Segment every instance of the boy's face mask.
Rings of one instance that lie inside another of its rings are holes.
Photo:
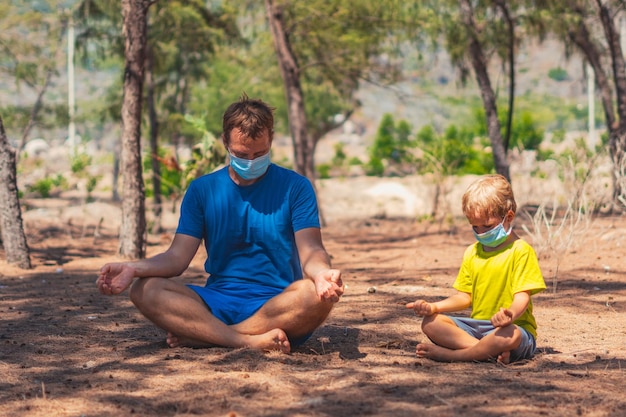
[[[474,231],[474,235],[478,242],[485,246],[490,247],[496,247],[505,241],[510,234],[512,230],[512,224],[506,232],[503,225],[506,218],[506,216],[501,223],[490,230],[486,232],[479,234]]]
[[[229,151],[230,159],[230,165],[239,176],[245,180],[250,180],[258,178],[266,172],[270,164],[270,152],[257,158],[250,160],[236,157],[231,153]]]

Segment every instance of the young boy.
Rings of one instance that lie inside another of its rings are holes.
[[[472,227],[477,241],[466,249],[458,275],[453,286],[458,292],[443,300],[432,303],[421,300],[406,304],[419,316],[423,316],[422,331],[433,343],[419,343],[416,349],[417,356],[440,361],[482,361],[495,358],[502,363],[508,363],[533,357],[536,347],[536,322],[532,312],[531,296],[546,288],[534,249],[511,230],[517,207],[509,182],[502,175],[485,175],[469,186],[462,199],[463,212]],[[465,309],[472,305],[471,318],[450,316],[442,314]]]

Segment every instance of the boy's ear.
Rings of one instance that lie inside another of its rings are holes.
[[[511,222],[513,221],[516,215],[512,210],[509,210],[506,215],[506,218]]]

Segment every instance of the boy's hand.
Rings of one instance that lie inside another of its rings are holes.
[[[418,300],[411,303],[406,304],[406,308],[413,309],[417,315],[422,316],[430,316],[434,314],[438,313],[438,310],[434,304],[427,302],[423,300]]]
[[[513,322],[513,313],[510,309],[500,308],[500,310],[491,317],[491,322],[494,327],[505,327],[511,325]]]

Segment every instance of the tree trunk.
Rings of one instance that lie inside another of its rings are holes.
[[[460,0],[460,5],[464,23],[470,40],[469,47],[471,61],[480,90],[486,116],[488,132],[492,146],[492,150],[496,172],[502,175],[510,181],[509,165],[506,158],[506,151],[504,147],[501,132],[501,126],[498,118],[495,94],[491,85],[486,63],[486,59],[480,43],[477,37],[477,28],[474,20],[472,7],[469,0]]]
[[[307,133],[307,125],[303,93],[300,78],[300,71],[290,44],[289,38],[285,28],[283,13],[279,7],[275,7],[272,0],[265,0],[266,13],[273,39],[279,65],[285,88],[286,99],[288,107],[288,119],[294,150],[294,161],[296,171],[304,175],[314,183],[315,179],[314,158],[313,159],[314,146]]]
[[[147,40],[147,13],[152,1],[142,0],[122,0],[123,30],[125,41],[124,96],[122,107],[122,137],[121,170],[123,178],[122,207],[122,220],[120,232],[119,255],[128,258],[145,258],[145,235],[146,231],[145,208],[145,193],[142,175],[141,152],[141,125],[143,90],[145,55]]]
[[[147,95],[147,101],[149,117],[150,135],[150,146],[153,192],[153,205],[154,225],[151,231],[154,233],[162,233],[162,206],[161,183],[161,169],[158,152],[159,148],[158,143],[158,129],[159,127],[156,110],[154,93],[155,89],[153,73],[153,66],[154,62],[152,54],[152,50],[148,46],[147,55],[147,63],[146,80],[148,88]]]
[[[1,116],[0,119],[0,229],[7,262],[10,264],[16,264],[19,268],[28,269],[32,268],[29,249],[24,231],[16,178],[16,153],[9,143],[6,135]]]
[[[607,5],[598,0],[596,1],[600,17],[610,53],[617,98],[617,109],[619,120],[617,124],[617,128],[611,131],[609,137],[609,150],[613,165],[613,202],[616,207],[626,207],[626,91],[626,64],[624,59],[620,42],[620,35],[612,18],[613,14]]]
[[[37,98],[32,108],[29,120],[22,134],[22,137],[17,149],[16,158],[19,159],[20,154],[24,148],[32,129],[35,125],[36,120],[43,106],[43,97],[50,85],[52,77],[56,74],[56,67],[47,68],[43,84],[38,93]],[[67,22],[63,22],[57,43],[56,57],[56,61],[59,62],[60,60],[62,48],[61,47],[63,39],[63,35],[67,26]],[[34,87],[36,86],[32,85],[30,86]]]
[[[509,46],[508,50],[509,72],[509,96],[508,98],[509,104],[505,136],[503,139],[503,145],[505,154],[508,152],[512,130],[515,96],[515,48],[516,44],[515,33],[515,23],[509,12],[506,1],[500,0],[496,2],[499,9],[500,8],[504,16],[507,25]]]
[[[569,38],[577,45],[593,69],[595,77],[595,82],[599,89],[604,111],[607,127],[610,132],[616,128],[616,121],[612,93],[611,87],[607,76],[602,65],[601,56],[596,45],[592,42],[590,34],[581,15],[581,20],[579,24],[570,30],[568,33]]]

